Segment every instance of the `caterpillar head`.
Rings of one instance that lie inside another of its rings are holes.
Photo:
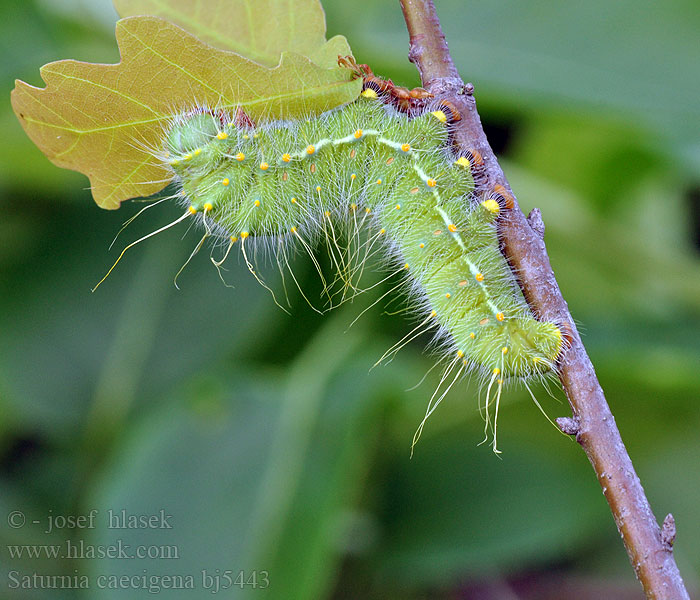
[[[172,126],[167,137],[167,147],[169,152],[174,155],[184,155],[192,153],[206,145],[217,135],[219,129],[217,120],[211,113],[199,113],[182,118]]]

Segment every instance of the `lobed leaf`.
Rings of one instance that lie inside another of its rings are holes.
[[[251,118],[290,118],[319,113],[355,99],[362,85],[347,69],[320,67],[304,56],[289,52],[283,52],[279,65],[268,68],[232,52],[213,48],[174,24],[158,17],[131,17],[117,22],[116,35],[122,61],[114,66],[66,60],[45,65],[40,72],[47,86],[40,89],[18,80],[12,95],[13,108],[27,134],[56,165],[81,172],[89,176],[94,199],[102,208],[115,209],[126,199],[150,195],[164,189],[173,175],[153,157],[153,151],[161,149],[163,128],[174,115],[199,105],[231,110],[241,106]]]
[[[116,9],[121,17],[149,15],[165,18],[193,34],[203,41],[217,48],[235,52],[266,66],[276,66],[283,51],[294,52],[308,57],[319,66],[331,68],[336,66],[337,55],[350,55],[350,48],[344,36],[337,36],[326,42],[326,28],[324,10],[317,0],[113,0]]]

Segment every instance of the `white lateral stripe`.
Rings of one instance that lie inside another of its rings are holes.
[[[314,153],[309,155],[306,148],[290,156],[302,159],[313,155],[317,151],[328,145],[336,146],[348,143],[354,143],[368,136],[381,136],[381,131],[371,129],[362,131],[362,137],[356,138],[354,132],[346,137],[333,140],[329,138],[324,138],[313,144]],[[448,229],[453,223],[447,213],[440,207],[441,199],[438,190],[433,190],[433,196],[436,202],[435,208],[441,216]],[[496,316],[501,312],[491,299],[484,281],[477,282],[486,296],[488,306]],[[414,157],[413,170],[425,184],[430,179],[417,163],[412,149],[406,153]],[[382,144],[402,152],[402,144],[383,137],[379,137],[377,141]],[[478,268],[468,257],[462,256],[463,260],[467,265],[472,276],[476,279],[476,275],[480,273]],[[466,255],[466,246],[458,232],[449,233]]]

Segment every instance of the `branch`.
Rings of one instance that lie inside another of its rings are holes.
[[[528,222],[516,202],[514,207],[498,225],[504,252],[517,276],[528,303],[539,317],[560,324],[567,330],[570,343],[559,362],[558,374],[572,409],[573,417],[561,419],[560,426],[564,432],[573,435],[586,453],[595,471],[624,543],[632,565],[649,599],[664,600],[681,600],[689,598],[673,556],[671,545],[661,532],[606,401],[592,365],[553,274],[542,236],[541,221],[535,213]],[[450,100],[460,112],[462,119],[454,125],[455,143],[463,150],[476,149],[485,160],[486,190],[492,190],[495,185],[502,185],[515,197],[486,138],[476,107],[472,83],[464,84],[451,58],[432,0],[400,0],[410,38],[409,60],[418,67],[424,87],[439,99]]]

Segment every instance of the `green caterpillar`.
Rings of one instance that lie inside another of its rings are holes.
[[[381,248],[402,270],[423,321],[414,331],[436,327],[450,361],[443,380],[455,371],[455,379],[466,370],[478,370],[487,386],[487,426],[489,404],[495,401],[496,415],[503,381],[514,378],[523,380],[552,371],[562,348],[562,334],[554,323],[535,320],[500,250],[495,224],[504,204],[502,195],[485,196],[475,203],[471,160],[455,157],[447,150],[448,120],[443,110],[427,111],[411,119],[379,101],[362,97],[353,104],[301,121],[276,121],[257,126],[241,125],[235,117],[201,109],[177,118],[166,134],[166,150],[158,156],[170,167],[189,208],[177,222],[189,217],[200,219],[208,235],[226,236],[229,240],[228,252],[239,242],[251,272],[255,274],[245,249],[256,239],[277,240],[280,245],[295,242],[310,252],[314,239],[324,234],[343,281],[351,258],[339,248],[341,229],[350,239],[363,229],[367,235],[360,248]],[[427,418],[446,392],[428,406]]]

